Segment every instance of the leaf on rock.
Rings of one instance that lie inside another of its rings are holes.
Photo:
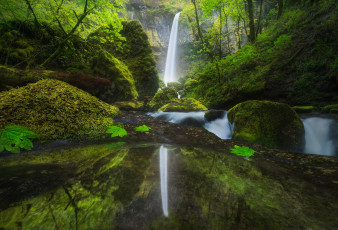
[[[240,147],[240,146],[235,145],[234,148],[230,149],[232,153],[233,153],[239,156],[243,156],[247,158],[248,158],[253,155],[254,155],[255,151],[252,149],[248,147],[244,146]]]

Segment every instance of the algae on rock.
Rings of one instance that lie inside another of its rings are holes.
[[[233,139],[238,140],[243,140],[251,142],[256,142],[270,147],[287,149],[291,149],[301,145],[303,141],[304,128],[302,123],[296,112],[291,109],[288,105],[281,103],[266,101],[251,100],[236,105],[228,111],[227,115],[230,122],[234,124],[233,135]]]
[[[42,140],[73,138],[80,138],[97,139],[105,135],[107,127],[114,124],[113,118],[119,114],[119,109],[104,102],[89,94],[66,83],[56,80],[52,80],[48,79],[39,81],[17,89],[13,89],[9,91],[0,92],[0,128],[10,124],[22,125],[27,127],[40,135]]]

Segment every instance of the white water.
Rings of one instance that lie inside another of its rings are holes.
[[[168,217],[168,170],[167,166],[168,162],[168,149],[166,148],[162,145],[160,148],[160,175],[161,187],[161,191],[162,207],[164,216]]]
[[[317,118],[307,118],[302,120],[304,125],[305,131],[305,142],[304,153],[308,153],[331,156],[335,155],[335,148],[332,140],[330,140],[329,131],[330,133],[330,127],[333,123],[332,119],[321,118],[315,117]]]
[[[196,123],[200,124],[200,127],[202,127],[213,133],[222,139],[231,139],[232,135],[232,127],[227,118],[226,110],[223,117],[210,122],[205,121],[204,115],[207,111],[189,112],[164,112],[158,111],[160,112],[150,113],[147,114],[153,116],[151,117],[159,118],[168,122],[179,124],[183,123],[185,120],[191,118],[196,121]]]
[[[227,115],[227,113],[225,112],[223,117],[210,122],[207,122],[204,126],[204,128],[213,133],[222,139],[231,139],[232,137],[232,126],[228,120]]]
[[[170,35],[169,44],[168,48],[167,55],[165,70],[164,79],[163,79],[166,86],[168,82],[172,82],[177,81],[176,70],[176,50],[177,42],[178,26],[178,22],[180,13],[177,13],[174,18],[172,27]]]

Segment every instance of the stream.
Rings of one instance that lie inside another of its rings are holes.
[[[331,156],[338,156],[338,120],[336,116],[318,115],[306,115],[302,114],[301,116],[305,131],[305,143],[302,148],[304,153]],[[192,112],[163,112],[159,111],[154,113],[147,113],[151,116],[168,122],[194,127],[202,127],[218,136],[220,139],[231,139],[233,126],[229,122],[227,118],[227,111],[224,111],[223,116],[211,121],[207,121],[204,117],[206,111]]]
[[[180,229],[338,229],[338,221],[336,215],[338,211],[337,189],[317,184],[298,175],[288,167],[284,167],[271,162],[248,160],[236,156],[224,150],[214,150],[201,148],[158,144],[132,144],[113,149],[111,145],[101,144],[49,151],[17,155],[0,158],[0,172],[2,176],[0,180],[0,229]]]

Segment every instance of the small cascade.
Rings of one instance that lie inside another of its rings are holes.
[[[227,116],[227,112],[225,110],[223,117],[210,122],[207,122],[204,126],[204,128],[213,133],[222,139],[231,139],[232,137],[232,126],[228,120]]]
[[[205,120],[204,116],[207,111],[189,112],[163,112],[159,111],[154,113],[147,113],[151,116],[172,123],[195,127],[202,127],[213,133],[222,139],[231,139],[232,135],[232,126],[228,120],[226,110],[224,113],[223,117],[209,122]]]
[[[331,156],[335,155],[335,147],[333,142],[330,138],[330,127],[333,123],[332,119],[313,117],[311,118],[302,119],[304,125],[305,131],[305,142],[304,153],[309,153],[323,155]]]
[[[180,13],[177,13],[174,18],[171,30],[168,48],[167,55],[165,70],[164,77],[163,79],[166,86],[168,82],[173,82],[178,80],[176,74],[176,49],[177,43],[178,25],[179,17]]]
[[[168,217],[168,164],[168,149],[166,148],[162,145],[160,148],[160,153],[159,151],[160,159],[160,175],[161,187],[161,191],[162,207],[164,216]]]

